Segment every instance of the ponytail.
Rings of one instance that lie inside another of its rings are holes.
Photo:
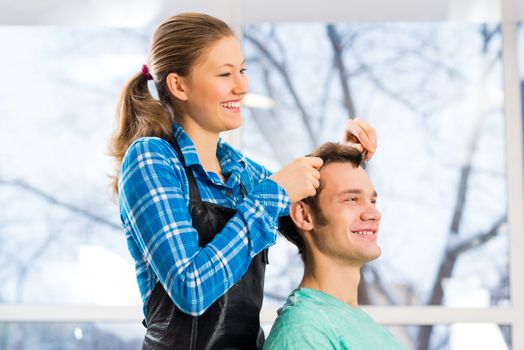
[[[174,119],[171,107],[166,103],[154,99],[150,92],[147,84],[148,78],[141,72],[133,76],[125,85],[120,95],[115,115],[115,129],[110,142],[110,155],[116,158],[116,170],[113,180],[113,193],[118,194],[118,180],[120,173],[121,164],[126,151],[131,144],[136,140],[142,137],[152,136],[167,139],[171,138],[172,132],[172,124]]]
[[[142,66],[142,72],[138,73],[129,80],[123,89],[117,104],[115,130],[110,141],[110,154],[116,159],[116,172],[113,178],[113,193],[118,194],[118,179],[123,158],[128,147],[136,140],[141,137],[153,136],[168,139],[172,138],[172,128],[175,114],[179,112],[180,103],[169,91],[166,81],[167,76],[173,72],[183,77],[188,76],[192,67],[211,45],[223,37],[234,36],[232,29],[224,22],[208,15],[197,13],[183,13],[169,18],[158,27],[153,36],[148,57],[148,66]],[[160,100],[155,100],[148,90],[148,80],[154,80]]]

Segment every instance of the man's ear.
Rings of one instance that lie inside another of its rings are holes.
[[[184,78],[175,73],[169,73],[166,78],[166,82],[170,93],[178,99],[184,101],[188,100],[187,91],[187,86]]]
[[[308,205],[301,201],[291,203],[290,208],[290,216],[295,225],[300,229],[304,231],[310,231],[313,229],[313,225],[312,216]]]

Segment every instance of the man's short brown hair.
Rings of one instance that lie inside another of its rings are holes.
[[[359,150],[352,147],[331,142],[326,142],[308,156],[320,157],[323,161],[323,166],[333,163],[351,163],[355,169],[363,163],[363,157]],[[279,217],[279,230],[281,234],[298,248],[301,258],[305,263],[305,245],[304,240],[290,216]],[[321,224],[325,221],[319,203],[319,196],[323,187],[321,179],[320,184],[317,190],[315,196],[305,198],[302,201],[310,207],[316,221]]]

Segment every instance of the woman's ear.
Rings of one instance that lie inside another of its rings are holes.
[[[184,78],[175,73],[169,73],[167,77],[166,78],[166,82],[169,90],[171,94],[181,101],[185,101],[188,99],[187,92],[187,87]]]
[[[312,216],[310,212],[308,205],[301,201],[291,203],[290,208],[290,216],[292,220],[298,229],[305,231],[310,231],[313,229],[313,225]]]

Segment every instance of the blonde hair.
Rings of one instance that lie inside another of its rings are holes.
[[[142,72],[137,73],[125,84],[118,101],[115,116],[115,128],[110,143],[109,152],[116,160],[116,170],[113,179],[113,193],[118,193],[118,181],[122,161],[126,151],[131,144],[140,137],[152,136],[167,139],[172,138],[172,126],[177,110],[177,100],[170,94],[166,81],[168,74],[173,72],[184,77],[189,75],[192,67],[211,45],[225,37],[234,36],[232,29],[224,22],[214,17],[198,13],[183,13],[171,17],[164,22],[156,29],[151,42],[147,67],[150,75],[153,79],[158,93],[159,100],[153,98],[148,88],[148,77]]]

